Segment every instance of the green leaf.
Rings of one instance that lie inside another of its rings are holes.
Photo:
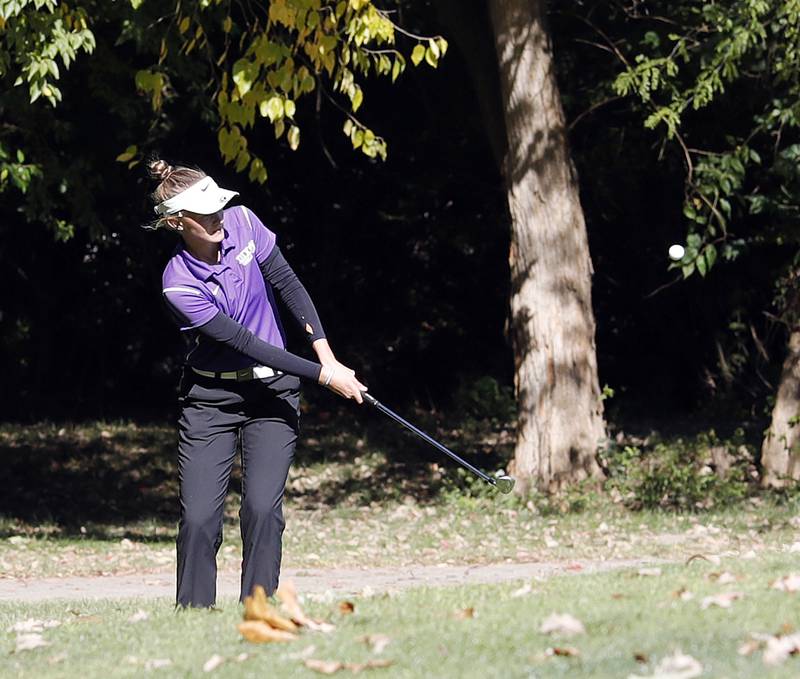
[[[284,103],[284,107],[285,115],[290,118],[294,116],[296,110],[296,106],[294,101],[290,99],[286,99]]]
[[[391,78],[394,83],[399,75],[401,71],[401,64],[399,60],[395,59],[392,69]]]
[[[352,98],[352,109],[354,112],[358,110],[363,100],[363,93],[360,87],[356,85],[354,94]]]
[[[284,111],[284,107],[282,97],[274,95],[260,102],[259,109],[262,116],[269,117],[270,121],[274,123],[277,120],[283,117]]]
[[[694,233],[690,233],[687,237],[686,241],[688,246],[696,250],[701,246],[702,240],[698,234]]]
[[[701,276],[705,277],[707,270],[707,262],[704,256],[702,255],[695,260],[695,262],[697,269]]]
[[[288,142],[291,149],[295,150],[298,148],[300,140],[300,131],[298,127],[293,125],[291,126],[287,135]]]
[[[420,63],[425,56],[426,52],[425,47],[421,44],[417,44],[412,52],[411,57],[412,62],[416,67]]]
[[[239,59],[234,63],[232,71],[232,78],[241,96],[243,96],[249,92],[257,75],[258,69],[249,59]]]
[[[438,58],[430,45],[425,51],[425,61],[432,67],[436,68],[438,64]],[[431,42],[432,45],[436,43]]]
[[[133,159],[137,152],[139,148],[135,145],[131,145],[121,154],[116,157],[116,161],[121,162],[127,162]]]
[[[241,149],[238,154],[236,160],[235,168],[237,172],[241,172],[249,164],[250,160],[250,156],[249,152],[245,149]]]
[[[717,258],[717,250],[714,245],[709,243],[706,246],[703,251],[703,258],[706,263],[708,269],[710,270],[713,266]]]
[[[267,180],[267,172],[262,160],[254,156],[250,164],[249,177],[250,181],[257,181],[262,184]]]
[[[349,137],[351,133],[353,126],[352,120],[348,118],[345,122],[343,128],[344,133]]]

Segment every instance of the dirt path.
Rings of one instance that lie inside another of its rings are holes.
[[[396,568],[352,569],[286,569],[281,576],[293,579],[299,592],[318,595],[330,592],[335,596],[360,594],[366,591],[385,592],[420,586],[448,586],[470,584],[482,584],[551,577],[556,575],[590,573],[626,568],[633,568],[657,562],[653,559],[641,560],[627,560],[509,563],[481,565],[447,566],[424,566]],[[0,601],[36,601],[58,599],[85,599],[143,597],[175,597],[176,581],[174,572],[144,575],[79,577],[34,579],[0,579]],[[226,571],[218,574],[218,597],[239,596],[240,573]]]

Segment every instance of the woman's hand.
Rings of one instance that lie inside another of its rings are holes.
[[[324,364],[320,373],[319,383],[324,385],[328,381],[327,387],[345,398],[351,399],[355,399],[359,404],[363,403],[362,391],[367,391],[367,387],[360,382],[355,376],[355,371],[335,360]]]

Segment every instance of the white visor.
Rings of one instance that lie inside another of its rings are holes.
[[[187,189],[154,207],[156,213],[163,216],[173,214],[181,210],[185,210],[199,214],[212,214],[223,208],[233,197],[239,195],[238,192],[220,188],[211,176],[207,176],[193,184]]]

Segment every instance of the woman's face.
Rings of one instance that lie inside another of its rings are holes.
[[[218,243],[222,241],[224,237],[223,222],[223,209],[211,214],[200,214],[184,210],[179,222],[183,228],[182,233],[183,237],[198,241],[214,243]]]

